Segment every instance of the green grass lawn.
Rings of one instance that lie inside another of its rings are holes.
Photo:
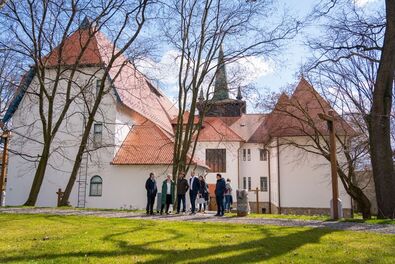
[[[331,220],[330,216],[324,215],[299,215],[271,214],[260,214],[252,213],[247,216],[247,217],[252,218],[258,218],[277,219],[281,219],[304,220],[312,220],[329,221]],[[395,224],[395,220],[387,219],[378,219],[374,216],[372,216],[372,219],[366,220],[362,219],[362,217],[360,214],[356,214],[355,213],[354,218],[344,218],[339,221],[350,222],[366,223],[371,224]],[[232,213],[230,214],[226,214],[232,217],[236,217],[237,215],[236,213]]]
[[[321,229],[231,224],[152,221],[148,220],[113,219],[94,217],[0,214],[0,263],[146,263],[253,263],[267,261],[273,263],[395,263],[395,235],[389,235]]]

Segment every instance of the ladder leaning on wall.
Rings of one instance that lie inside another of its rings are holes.
[[[88,163],[88,148],[86,148],[84,153],[83,153],[79,171],[78,186],[78,196],[77,207],[80,208],[85,208],[86,202],[87,183]],[[84,132],[86,124],[86,116],[88,113],[86,105],[84,103],[83,118],[82,134]]]

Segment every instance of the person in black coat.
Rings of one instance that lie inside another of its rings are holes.
[[[145,186],[147,193],[147,200],[146,213],[149,214],[153,215],[153,208],[157,192],[157,186],[154,173],[151,172],[149,177],[146,182]]]
[[[216,197],[217,209],[217,214],[214,216],[223,216],[224,214],[224,196],[226,189],[226,183],[221,174],[217,174],[216,177],[217,179],[215,193]]]
[[[185,195],[189,188],[188,181],[189,180],[185,179],[185,174],[184,172],[180,172],[179,175],[179,177],[177,181],[177,214],[179,214],[181,210],[181,202],[183,207],[181,212],[185,213],[186,202]]]
[[[200,187],[200,183],[199,179],[195,176],[195,171],[192,171],[191,173],[191,177],[189,180],[189,190],[191,206],[191,214],[195,214],[196,212],[196,200]]]

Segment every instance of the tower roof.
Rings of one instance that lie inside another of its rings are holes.
[[[217,70],[215,76],[215,81],[214,94],[212,100],[215,101],[229,99],[229,92],[228,88],[226,72],[225,65],[224,55],[222,46],[220,46],[218,59]]]

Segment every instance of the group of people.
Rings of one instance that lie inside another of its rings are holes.
[[[196,206],[196,200],[199,206],[198,211],[205,213],[206,211],[209,200],[209,189],[205,179],[205,175],[195,176],[195,171],[192,171],[188,181],[184,172],[180,172],[177,181],[177,185],[172,179],[172,175],[169,174],[163,182],[161,189],[161,205],[160,214],[164,213],[169,214],[169,208],[175,199],[175,191],[177,191],[177,195],[176,204],[177,214],[186,212],[186,195],[189,190],[189,195],[191,207],[191,214],[196,214],[197,209]],[[221,174],[216,175],[217,180],[215,192],[217,207],[217,212],[216,216],[223,216],[226,211],[230,212],[232,201],[232,189],[230,179],[227,179],[226,183]],[[145,186],[147,193],[147,200],[146,213],[152,215],[154,214],[154,204],[158,190],[156,181],[155,174],[151,172],[146,182]]]

